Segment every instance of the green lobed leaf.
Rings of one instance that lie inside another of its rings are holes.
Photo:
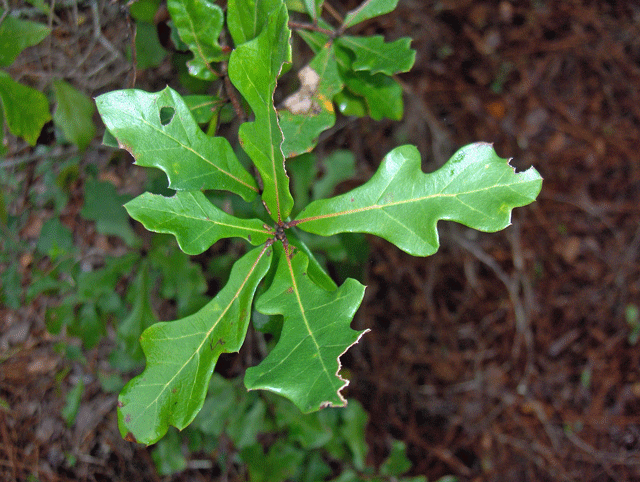
[[[17,56],[27,47],[36,45],[49,35],[50,29],[45,25],[39,23],[18,19],[8,14],[0,25],[0,67],[8,66],[12,64]],[[0,8],[0,16],[6,11]]]
[[[385,117],[394,120],[401,120],[403,113],[403,107],[402,90],[399,84],[392,78],[382,73],[373,74],[368,71],[355,71],[353,67],[355,55],[351,50],[336,42],[335,49],[340,74],[345,83],[346,88],[336,96],[337,105],[343,114],[350,110],[357,115],[358,111],[358,104],[363,104],[368,115],[375,120],[380,120]],[[344,105],[346,100],[350,105]]]
[[[129,439],[148,444],[154,443],[164,435],[170,424],[182,430],[191,422],[202,407],[213,370],[220,354],[238,351],[244,340],[250,317],[252,300],[257,286],[268,270],[271,262],[270,250],[266,247],[253,249],[236,262],[226,285],[207,305],[193,315],[171,322],[159,322],[146,330],[139,339],[148,362],[144,372],[129,382],[119,396],[118,420],[121,433]]]
[[[362,4],[355,9],[347,13],[344,19],[342,28],[343,30],[356,24],[377,16],[383,15],[392,11],[397,7],[398,0],[365,0]]]
[[[35,144],[45,123],[51,120],[48,100],[44,94],[36,90],[15,82],[6,72],[0,71],[0,100],[2,104],[4,117],[10,132],[14,135],[22,137],[31,145]]]
[[[391,242],[407,253],[416,256],[429,256],[438,250],[439,242],[436,227],[438,220],[452,220],[481,231],[494,232],[510,225],[511,209],[533,203],[541,188],[542,179],[534,167],[517,174],[507,160],[499,158],[490,143],[473,143],[458,150],[445,165],[434,173],[426,174],[420,170],[420,154],[414,146],[401,146],[387,154],[374,176],[365,184],[345,194],[330,199],[314,201],[297,216],[296,223],[300,229],[325,236],[343,232],[360,232],[374,234]]]
[[[255,245],[263,244],[271,236],[265,229],[262,221],[255,219],[243,219],[227,214],[209,201],[201,191],[177,191],[173,197],[166,197],[146,192],[124,205],[130,216],[140,222],[149,230],[156,232],[173,234],[176,238],[181,250],[187,254],[194,255],[200,254],[220,239],[231,237],[240,237]]]
[[[62,129],[66,138],[82,150],[86,149],[95,135],[96,129],[92,119],[95,110],[95,106],[92,100],[84,94],[63,80],[54,80],[53,85],[56,102],[56,109],[53,116],[54,123]]]
[[[335,291],[326,291],[313,283],[307,275],[308,259],[304,253],[299,252],[291,258],[285,254],[283,246],[279,242],[276,246],[280,253],[276,274],[270,287],[257,301],[255,310],[268,315],[283,314],[284,320],[281,335],[275,347],[259,365],[248,369],[245,376],[245,385],[249,390],[260,389],[268,390],[288,398],[304,413],[312,412],[326,406],[343,406],[347,403],[339,391],[349,383],[338,375],[340,367],[339,357],[351,346],[357,342],[364,332],[352,330],[349,325],[364,296],[364,286],[350,278]]]
[[[309,65],[301,70],[298,75],[302,84],[299,90],[285,100],[286,110],[279,110],[280,126],[284,136],[282,147],[285,157],[293,157],[312,150],[316,145],[320,134],[335,124],[335,112],[332,98],[343,88],[344,84],[339,74],[332,43],[327,43],[314,58]]]
[[[283,140],[283,135],[279,126],[277,113],[273,104],[273,95],[278,77],[285,62],[289,62],[291,57],[291,48],[289,43],[290,31],[287,26],[288,17],[286,7],[282,1],[264,17],[265,27],[256,38],[239,46],[230,57],[228,73],[231,81],[246,100],[255,114],[255,121],[242,124],[239,130],[240,143],[257,168],[262,178],[264,187],[262,199],[271,217],[278,221],[285,220],[293,208],[293,199],[289,190],[289,180],[284,167],[284,157],[281,147]]]
[[[402,72],[408,72],[412,67],[415,61],[416,51],[410,48],[411,38],[406,37],[398,39],[392,42],[385,42],[383,36],[377,35],[367,37],[347,36],[343,36],[336,40],[341,46],[346,47],[354,53],[355,57],[352,63],[353,70],[358,71],[366,70],[373,74],[380,73],[391,75]]]
[[[250,41],[257,37],[263,29],[264,23],[268,15],[282,4],[282,0],[228,0],[227,7],[227,23],[229,31],[236,46]]]
[[[136,160],[136,164],[146,167],[157,167],[165,172],[169,180],[169,188],[177,190],[196,190],[207,189],[230,190],[249,202],[257,195],[258,188],[254,180],[237,159],[229,142],[223,137],[209,137],[199,128],[188,107],[177,92],[168,87],[157,93],[148,93],[134,89],[120,90],[101,95],[95,100],[98,110],[108,130],[118,141],[120,147],[129,151]]]
[[[219,76],[211,67],[209,63],[222,61],[226,56],[218,42],[224,22],[224,15],[221,8],[208,0],[168,0],[167,7],[181,39],[189,48],[195,57],[187,63],[190,74],[198,78],[206,80],[214,80]]]
[[[287,233],[289,244],[304,253],[305,253],[309,260],[309,263],[307,269],[307,274],[313,283],[324,290],[331,291],[337,289],[337,285],[318,261],[315,255],[305,242],[300,239],[295,233]],[[306,234],[301,232],[297,233]]]

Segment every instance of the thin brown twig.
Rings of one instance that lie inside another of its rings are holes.
[[[9,7],[8,0],[2,0],[2,3],[4,10],[2,14],[1,16],[0,14],[0,25],[2,25],[2,24],[9,13]]]
[[[329,2],[323,2],[323,7],[337,22],[341,24],[343,23],[343,19],[342,17]]]
[[[231,82],[228,74],[227,67],[226,63],[222,63],[222,74],[224,81],[225,90],[227,95],[233,106],[234,110],[236,114],[240,120],[244,121],[246,116],[244,111],[237,96],[236,97],[235,89]]]
[[[317,32],[322,33],[331,37],[335,37],[335,32],[318,26],[313,24],[298,22],[290,20],[288,23],[289,29],[306,30],[313,31]]]

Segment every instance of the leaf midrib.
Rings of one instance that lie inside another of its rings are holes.
[[[209,336],[219,324],[234,303],[238,298],[265,252],[269,248],[265,245],[255,261],[249,270],[241,285],[235,293],[233,297],[207,332],[199,332],[200,334],[204,333],[205,335],[201,343],[176,372],[174,376],[166,383],[155,399],[150,402],[144,409],[143,411],[147,411],[152,405],[157,404],[159,399],[172,383],[175,378],[180,374],[195,356],[199,354],[202,348]],[[163,385],[161,384],[155,384],[151,385],[144,385],[149,386]],[[195,384],[195,382],[192,386],[192,391]],[[191,400],[191,395],[188,399]]]
[[[182,148],[186,149],[216,169],[223,174],[234,180],[240,184],[256,192],[259,192],[258,188],[251,185],[240,179],[218,166],[198,152],[192,148],[184,144],[174,137],[156,126],[142,117],[137,117],[133,115],[131,117],[144,123],[157,132],[178,144]],[[143,153],[156,151],[161,149],[152,149],[148,150],[137,151]]]
[[[349,210],[347,210],[299,219],[296,224],[301,224],[308,222],[315,221],[349,215],[379,209],[418,202],[436,198],[457,198],[460,196],[468,195],[499,188],[507,188],[511,189],[512,186],[519,184],[527,183],[532,181],[527,179],[523,181],[507,184],[489,186],[479,189],[449,194],[441,192],[434,194],[411,199],[396,201],[383,204],[376,203],[371,205]],[[458,201],[468,206],[468,205],[458,199]]]

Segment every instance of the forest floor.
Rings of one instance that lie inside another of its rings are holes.
[[[345,395],[358,399],[370,414],[367,436],[370,461],[379,463],[387,453],[390,437],[406,441],[414,473],[433,480],[450,473],[465,481],[640,481],[640,347],[631,334],[639,329],[640,283],[640,6],[634,2],[572,1],[401,0],[396,12],[365,23],[357,33],[412,37],[417,56],[413,71],[399,77],[405,88],[405,117],[401,123],[360,120],[346,124],[323,148],[342,147],[356,153],[359,183],[369,178],[387,152],[402,142],[418,145],[426,172],[437,169],[459,146],[479,140],[493,143],[497,152],[520,170],[533,165],[545,179],[537,202],[514,211],[512,226],[500,233],[482,234],[451,223],[440,223],[442,249],[430,258],[413,258],[384,241],[372,237],[364,281],[368,288],[353,328],[372,330],[342,359],[352,378]],[[108,480],[93,475],[93,466],[113,466],[129,480],[158,480],[149,452],[122,440],[117,430],[114,395],[102,393],[97,383],[87,387],[82,401],[83,423],[69,430],[58,414],[64,404],[56,377],[61,356],[53,350],[54,338],[44,329],[43,308],[37,301],[16,311],[0,307],[0,393],[12,410],[0,409],[0,470],[20,479],[34,467],[59,465],[62,453],[83,447],[74,469],[67,468],[49,480]],[[128,43],[122,11],[99,1],[101,36],[83,65],[60,62],[61,75],[92,96],[131,84],[131,70],[122,54]],[[138,75],[137,86],[154,91],[175,80],[169,64]],[[108,175],[123,185],[136,177],[129,166],[117,165]],[[106,166],[109,151],[89,149],[82,161]],[[71,47],[74,36],[59,25],[52,38]],[[87,236],[87,225],[69,220],[67,224],[77,229],[76,238]],[[99,347],[85,355],[93,367],[103,354]],[[87,29],[96,21],[96,11],[86,10]],[[171,480],[206,480],[193,474]],[[52,439],[60,450],[51,451]]]

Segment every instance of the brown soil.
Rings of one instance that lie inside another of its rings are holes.
[[[386,152],[400,143],[415,143],[423,154],[425,170],[435,170],[459,146],[478,140],[493,142],[499,155],[512,158],[518,169],[534,165],[545,179],[537,203],[514,211],[512,227],[498,234],[475,233],[460,225],[440,223],[442,248],[430,258],[412,258],[384,241],[370,238],[371,254],[366,274],[367,294],[353,325],[373,329],[343,359],[353,377],[346,394],[361,401],[372,417],[368,429],[371,462],[379,463],[387,453],[391,437],[407,441],[415,475],[424,474],[432,481],[448,473],[472,481],[640,481],[640,348],[628,340],[627,306],[640,304],[640,29],[640,8],[635,2],[573,1],[567,2],[404,0],[395,13],[365,24],[358,33],[383,33],[390,39],[409,35],[418,53],[413,71],[400,77],[407,91],[404,123],[360,121],[338,132],[333,141],[356,152],[361,180],[368,179]],[[44,305],[37,301],[15,312],[0,308],[0,394],[12,409],[0,409],[0,480],[25,480],[30,472],[45,480],[157,480],[149,452],[122,440],[116,431],[115,396],[102,393],[96,380],[88,381],[77,424],[69,430],[59,415],[67,385],[55,379],[63,362],[43,324]],[[119,70],[128,27],[119,10],[101,1],[102,41],[71,42],[87,36],[64,25],[84,25],[71,18],[60,18],[51,42],[66,42],[46,66],[31,56],[18,65],[25,79],[37,85],[40,71],[50,74],[54,68],[91,95],[129,85],[132,72]],[[138,76],[138,85],[152,90],[172,74],[164,67]],[[89,370],[105,364],[104,348],[87,353]],[[171,480],[210,480],[203,471],[190,471]],[[84,64],[70,63],[72,45],[88,54]],[[77,455],[76,466],[60,468],[66,452]],[[90,32],[96,15],[89,9],[83,13]],[[98,150],[86,160],[103,166]],[[79,222],[76,238],[85,236],[87,227]]]

